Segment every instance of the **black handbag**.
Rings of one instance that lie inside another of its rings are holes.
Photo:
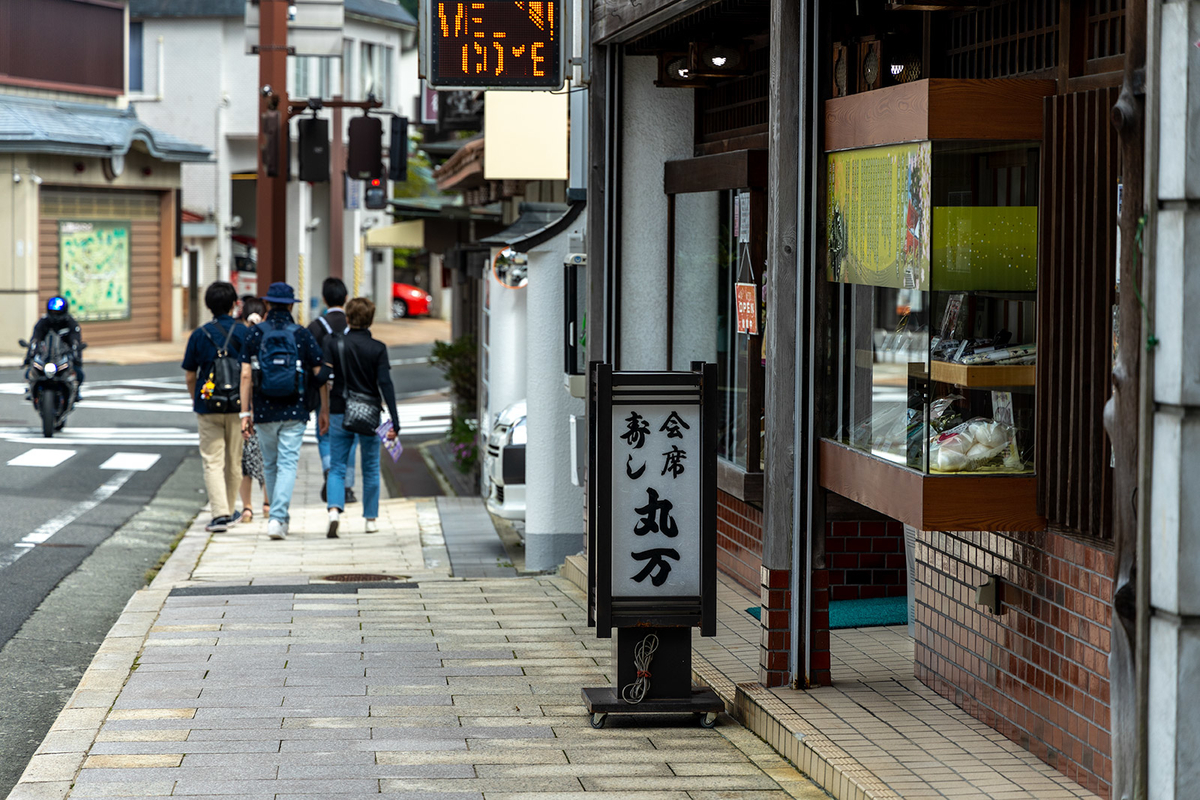
[[[345,405],[342,428],[358,435],[374,436],[380,424],[382,404],[378,396],[354,391],[349,388],[349,372],[346,357],[346,350],[343,337],[339,336],[337,344],[339,359],[339,366],[343,373],[343,396]]]

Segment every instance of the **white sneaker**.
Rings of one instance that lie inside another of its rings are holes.
[[[378,532],[378,526],[376,520],[372,520],[368,519],[365,523],[365,532],[369,534]]]
[[[279,540],[285,539],[287,535],[287,528],[285,524],[275,519],[268,520],[267,532],[270,539]]]
[[[329,522],[327,532],[327,538],[334,539],[338,538],[339,516],[339,511],[335,508],[330,508],[328,511]]]

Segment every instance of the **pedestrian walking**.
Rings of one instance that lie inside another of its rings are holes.
[[[323,348],[326,337],[336,333],[340,335],[349,331],[343,306],[348,296],[348,291],[343,281],[336,277],[330,277],[325,279],[322,285],[322,297],[326,305],[326,310],[323,315],[314,320],[308,327],[319,345]],[[329,435],[318,432],[317,438],[318,448],[322,464],[323,480],[320,497],[323,502],[327,500],[327,485],[330,466],[330,442]],[[346,501],[350,503],[356,502],[353,487],[355,482],[354,463],[354,453],[358,445],[355,440],[352,444],[345,481],[346,493]],[[319,396],[315,382],[308,394],[310,409],[319,410]]]
[[[252,500],[252,484],[257,481],[263,493],[263,515],[265,519],[269,514],[269,496],[266,491],[262,456],[257,434],[252,432],[250,436],[244,439],[242,454],[242,479],[240,489],[241,505],[240,522],[248,523],[253,521]],[[248,294],[242,297],[240,319],[248,331],[261,322],[266,313],[265,303],[258,298]]]
[[[271,539],[286,539],[290,519],[289,508],[296,478],[299,454],[309,416],[305,400],[305,384],[317,380],[323,406],[318,418],[318,431],[328,430],[328,388],[321,373],[323,365],[321,353],[312,334],[294,321],[290,310],[296,301],[294,289],[285,282],[272,283],[266,297],[267,317],[249,332],[242,353],[241,382],[241,427],[245,439],[257,433],[262,454],[265,490],[271,501],[267,531]]]
[[[217,532],[223,531],[236,522],[235,503],[242,478],[243,439],[239,427],[237,414],[240,408],[240,361],[247,330],[229,315],[238,298],[235,288],[228,282],[216,281],[205,292],[205,303],[214,319],[192,332],[187,344],[182,364],[197,421],[205,484],[213,517],[205,529]]]
[[[345,477],[353,443],[357,441],[361,455],[362,497],[366,533],[378,532],[377,520],[380,496],[380,442],[374,430],[380,423],[380,407],[385,404],[394,424],[387,437],[394,440],[398,433],[398,419],[386,345],[371,336],[369,329],[375,314],[375,303],[365,298],[353,298],[346,306],[349,334],[326,337],[325,362],[332,372],[332,389],[329,393],[329,429],[331,452],[327,507],[329,518],[327,537],[337,539],[341,516],[345,507]]]

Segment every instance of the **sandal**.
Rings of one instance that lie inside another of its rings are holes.
[[[269,517],[270,512],[270,508],[269,504],[263,504],[263,517]]]
[[[253,512],[248,508],[244,508],[239,519],[242,524],[248,524],[252,522],[254,517]]]

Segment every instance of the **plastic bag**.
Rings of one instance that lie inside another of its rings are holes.
[[[930,439],[930,467],[934,470],[946,472],[972,471],[981,469],[994,460],[1004,456],[1004,466],[1010,469],[1015,453],[1015,432],[1012,427],[996,421],[984,418],[974,418]]]

